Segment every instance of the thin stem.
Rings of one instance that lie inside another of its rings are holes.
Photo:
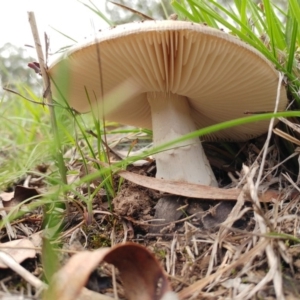
[[[50,80],[47,71],[46,72],[47,67],[44,60],[44,56],[40,40],[37,26],[35,18],[34,12],[28,12],[29,21],[31,28],[39,63],[42,76],[43,80],[44,93],[44,97],[46,98],[48,104],[51,117],[51,122],[54,133],[54,137],[57,149],[58,149],[56,157],[57,159],[60,175],[62,180],[64,184],[67,184],[66,171],[63,158],[61,144],[59,136],[58,128],[55,115],[55,110],[53,106],[53,102],[51,90]]]

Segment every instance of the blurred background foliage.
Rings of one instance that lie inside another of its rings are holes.
[[[41,93],[42,86],[40,78],[33,72],[33,70],[27,67],[28,63],[37,60],[27,55],[26,47],[20,47],[7,43],[0,47],[0,86],[3,87],[7,87],[14,90],[19,85],[27,86],[37,93]],[[172,0],[154,0],[150,1],[132,0],[115,0],[114,2],[127,6],[143,13],[154,19],[165,19],[173,13],[173,9],[171,5]],[[126,23],[142,19],[139,16],[108,1],[106,1],[105,8],[108,19],[110,20],[115,24]],[[243,0],[220,0],[215,2],[218,2],[227,7],[234,6],[234,2],[240,2]],[[287,5],[287,0],[273,0],[274,4],[279,6],[285,12]],[[4,93],[0,87],[0,97],[3,97]],[[9,93],[5,93],[5,97],[9,97]],[[93,2],[97,7],[97,1]],[[257,4],[261,3],[257,0]]]
[[[32,90],[35,92],[40,93],[42,87],[40,78],[27,66],[28,63],[36,60],[28,55],[25,47],[19,47],[14,45],[10,43],[5,43],[0,49],[0,86],[15,90],[18,85],[28,86]],[[0,93],[0,97],[3,96],[4,92],[2,88],[1,88]],[[5,94],[9,97],[9,93]]]
[[[136,10],[153,18],[154,19],[166,19],[168,15],[173,14],[173,9],[171,5],[171,1],[169,0],[150,1],[130,0],[115,0],[114,2],[121,4]],[[106,2],[106,12],[108,15],[110,20],[115,24],[126,23],[134,21],[140,20],[140,17],[131,13],[130,11],[127,11],[107,1]]]
[[[121,4],[134,9],[155,19],[165,19],[174,12],[171,4],[173,1],[184,2],[176,0],[154,0],[150,1],[132,0],[114,0],[113,2]],[[134,21],[140,20],[139,16],[135,15],[130,12],[120,8],[106,0],[106,12],[109,18],[114,24],[126,23]],[[235,2],[241,2],[246,0],[217,0],[216,2],[221,4],[227,7],[233,6]],[[274,0],[273,3],[278,6],[283,10],[287,9],[287,0]],[[258,4],[262,1],[256,0],[257,4]]]

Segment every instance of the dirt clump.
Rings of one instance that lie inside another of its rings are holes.
[[[148,220],[151,218],[150,214],[152,210],[154,204],[150,195],[149,190],[134,184],[127,182],[122,187],[120,191],[117,196],[113,199],[114,211],[117,215],[123,216],[130,217],[141,220]]]

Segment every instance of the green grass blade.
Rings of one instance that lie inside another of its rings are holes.
[[[201,10],[203,11],[197,10],[194,11],[197,13],[198,13],[200,20],[208,25],[208,26],[219,29],[219,26],[215,20],[208,14],[205,11]]]
[[[272,113],[260,114],[241,118],[224,122],[207,127],[187,134],[177,139],[151,149],[138,156],[133,156],[126,159],[111,166],[112,170],[116,170],[123,169],[125,165],[127,165],[136,161],[143,158],[165,150],[174,148],[180,142],[210,134],[215,132],[244,124],[266,120],[273,118],[284,117],[286,118],[291,117],[300,117],[300,111],[284,111],[286,112]],[[88,175],[81,179],[78,183],[80,185],[86,182],[89,182],[98,178],[103,175],[105,171],[101,170],[99,171]]]
[[[294,62],[296,47],[297,38],[298,30],[298,25],[297,21],[293,16],[291,12],[289,11],[286,28],[286,34],[287,52],[287,56],[288,54],[286,68],[289,73],[292,73]]]
[[[180,17],[182,20],[183,18],[182,16],[186,17],[189,20],[195,22],[197,22],[197,18],[192,15],[184,6],[180,4],[175,0],[173,0],[171,4],[175,11]]]
[[[284,36],[280,28],[279,27],[280,22],[277,16],[276,16],[269,0],[264,0],[263,2],[264,6],[264,10],[266,19],[267,29],[267,33],[269,37],[271,47],[272,51],[274,57],[277,57],[277,51],[278,49],[282,50],[285,49],[286,44],[285,46]]]
[[[76,40],[62,32],[50,26],[50,28],[51,28],[58,33],[70,40],[74,42],[75,43],[77,43],[77,40]]]
[[[245,26],[236,16],[221,5],[211,0],[209,0],[206,2],[202,2],[201,0],[187,0],[190,6],[196,6],[199,10],[203,10],[213,18],[235,34],[242,40],[246,42],[252,46],[257,49],[271,61],[274,63],[279,70],[282,70],[282,66],[280,64],[277,59],[268,49],[255,33],[250,30],[249,27]],[[229,19],[231,19],[234,23],[238,24],[242,28],[243,28],[246,34],[242,32],[240,28],[228,21],[224,18],[218,13],[216,11],[213,7],[210,7],[207,2],[212,2],[214,6],[225,13]]]
[[[299,26],[300,22],[300,5],[298,0],[289,0],[289,7],[291,10],[294,17],[298,24]]]
[[[249,1],[248,4],[249,9],[251,13],[251,18],[255,28],[259,34],[260,36],[266,32],[267,30],[267,28],[266,23],[262,17],[262,13],[260,7],[253,2],[254,1]]]
[[[160,3],[164,13],[165,19],[168,19],[169,15],[168,17],[168,14],[167,10],[162,0],[160,0]]]
[[[248,27],[248,21],[246,7],[247,9],[247,2],[245,0],[239,1],[235,0],[236,9],[237,8],[238,8],[240,16],[240,19],[241,23]],[[243,33],[246,34],[247,32],[243,26],[241,29],[242,34]]]
[[[90,5],[89,5],[83,2],[79,1],[81,3],[86,7],[92,11],[101,18],[108,24],[111,26],[114,26],[114,23],[109,20],[96,6],[92,1],[88,1],[92,4]]]

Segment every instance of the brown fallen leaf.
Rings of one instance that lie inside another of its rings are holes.
[[[128,300],[159,300],[171,292],[171,288],[164,271],[154,256],[144,247],[138,244],[132,243],[126,243],[117,245],[111,248],[103,248],[92,252],[88,251],[81,252],[73,256],[65,266],[53,276],[53,280],[50,284],[49,288],[45,293],[43,299],[55,299],[72,300],[76,298],[87,281],[92,271],[97,267],[99,263],[105,262],[113,265],[118,268],[126,295]],[[171,299],[176,299],[177,297]]]
[[[240,189],[225,189],[209,186],[200,185],[184,182],[174,181],[163,179],[148,177],[127,171],[121,170],[116,173],[123,178],[134,183],[147,188],[171,194],[185,197],[202,199],[221,200],[237,200],[238,196],[243,191]],[[280,192],[273,190],[267,190],[259,195],[260,202],[273,202],[280,199]],[[251,200],[250,196],[246,195],[245,196],[246,202]]]
[[[8,192],[4,192],[0,194],[0,199],[5,202],[12,200],[14,195],[14,192],[10,192],[6,193]]]
[[[5,207],[13,207],[18,204],[30,198],[40,195],[39,191],[37,189],[33,188],[25,187],[19,185],[15,187],[15,191],[14,192],[6,193],[5,192],[0,194],[0,198],[2,199],[4,208]]]
[[[36,252],[34,248],[34,244],[28,239],[17,239],[19,240],[15,240],[8,242],[4,243],[0,243],[0,251],[2,251],[10,255],[16,262],[20,263],[22,262],[26,259],[35,257],[36,253]],[[0,259],[0,268],[8,268],[6,264],[4,264]]]
[[[36,188],[25,187],[21,186],[17,185],[19,186],[16,186],[14,196],[14,200],[21,202],[30,198],[40,195],[40,194]]]
[[[237,200],[242,190],[234,188],[230,189],[225,189],[216,187],[201,185],[190,183],[149,177],[123,170],[114,170],[119,176],[138,185],[154,190],[170,194],[171,195],[176,195],[191,198],[199,199],[222,200]],[[259,194],[259,202],[273,202],[280,201],[281,192],[272,189],[266,191]],[[107,163],[102,162],[90,158],[91,161],[94,161],[105,167],[110,167]],[[243,190],[245,201],[252,201],[250,195],[247,195]],[[297,191],[292,193],[291,197],[299,196],[299,192]]]

